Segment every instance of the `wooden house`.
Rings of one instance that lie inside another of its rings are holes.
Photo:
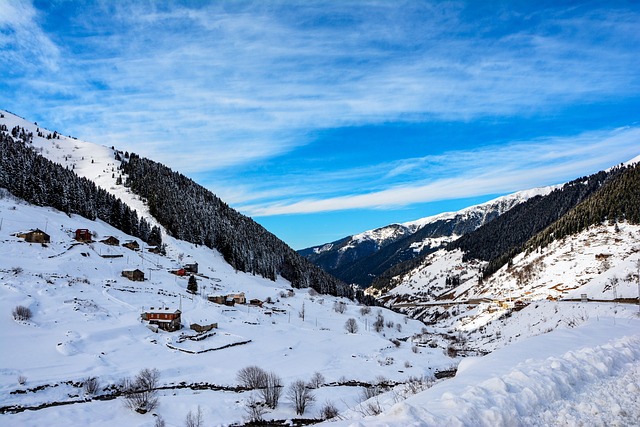
[[[76,229],[75,234],[75,240],[79,241],[80,242],[91,242],[92,240],[92,235],[90,230],[88,229]]]
[[[243,292],[239,292],[241,293],[230,294],[226,297],[233,299],[235,303],[240,304],[246,304],[246,298],[244,293]]]
[[[255,299],[251,299],[249,302],[250,305],[261,307],[263,306],[263,302],[261,300],[257,299],[253,298]]]
[[[245,294],[241,292],[241,293],[230,294],[226,295],[210,295],[206,298],[212,302],[229,306],[233,306],[236,304],[246,304],[246,299]]]
[[[125,242],[122,246],[135,251],[139,250],[140,247],[137,241],[134,240],[132,241]]]
[[[217,329],[218,325],[217,323],[213,323],[209,324],[201,325],[197,323],[192,323],[189,328],[199,333],[207,332],[213,329]]]
[[[183,268],[182,268],[175,270],[171,270],[170,273],[181,277],[186,275],[186,270]]]
[[[50,243],[50,236],[43,231],[39,229],[35,229],[27,232],[17,233],[16,236],[20,238],[24,238],[26,242],[33,243]]]
[[[198,263],[196,262],[194,263],[192,263],[184,265],[184,267],[183,267],[186,272],[196,274],[198,273]]]
[[[128,278],[129,280],[136,281],[145,281],[144,272],[138,269],[126,269],[122,271],[122,276]]]
[[[218,304],[225,304],[226,300],[226,296],[216,295],[209,295],[207,298],[209,301]]]
[[[148,321],[150,325],[157,325],[159,328],[170,332],[178,330],[181,328],[181,310],[172,310],[168,308],[162,308],[154,309],[154,307],[150,307],[149,311],[142,313],[142,319]]]
[[[101,240],[100,242],[105,244],[115,246],[119,246],[120,244],[119,239],[113,236],[110,236],[105,239]]]

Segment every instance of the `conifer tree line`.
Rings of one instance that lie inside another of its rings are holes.
[[[489,261],[483,272],[483,277],[486,278],[508,263],[511,259],[524,250],[534,250],[538,247],[547,245],[554,240],[578,233],[590,226],[607,222],[611,223],[626,221],[635,224],[640,224],[640,163],[629,166],[620,166],[572,181],[544,196],[536,196],[514,207],[492,221],[465,235],[447,245],[448,250],[461,249],[464,253],[463,260],[468,261],[474,259]],[[394,266],[376,278],[372,285],[379,289],[393,288],[398,279],[422,264],[427,255],[419,257]]]
[[[26,141],[11,137],[8,132],[1,131],[0,136],[0,187],[4,187],[15,196],[37,206],[50,206],[68,214],[77,214],[92,220],[98,218],[126,233],[153,245],[161,245],[161,233],[157,226],[152,226],[143,218],[139,218],[137,212],[106,191],[98,187],[91,181],[39,155]]]
[[[131,191],[147,200],[150,212],[166,229],[173,237],[218,250],[227,262],[237,270],[258,275],[274,281],[279,275],[291,282],[294,287],[301,288],[310,287],[321,293],[351,298],[366,299],[361,292],[355,292],[352,288],[311,263],[259,224],[231,208],[210,191],[181,174],[173,171],[164,165],[131,153],[122,163],[122,170],[127,176],[125,184]]]
[[[489,262],[482,273],[485,278],[491,275],[504,265],[517,254],[523,250],[527,242],[538,233],[560,219],[575,206],[591,197],[606,183],[618,177],[626,168],[618,167],[608,171],[603,171],[571,181],[559,188],[544,196],[536,196],[516,206],[494,220],[448,245],[448,250],[461,249],[464,253],[463,261],[477,259]]]
[[[624,221],[634,224],[640,224],[640,163],[626,167],[620,167],[614,178],[607,181],[598,192],[572,209],[559,220],[530,240],[526,245],[528,250],[534,250],[539,247],[544,247],[553,241],[581,232],[590,226],[605,223],[613,224]]]

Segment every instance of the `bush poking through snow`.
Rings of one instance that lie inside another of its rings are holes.
[[[338,416],[339,412],[337,408],[332,402],[328,401],[326,401],[321,409],[319,414],[319,418],[322,420],[329,420]]]
[[[159,415],[158,414],[155,420],[154,427],[166,427],[166,423],[163,418]]]
[[[291,385],[287,392],[287,396],[291,401],[294,405],[297,415],[303,415],[307,407],[312,404],[315,400],[315,396],[306,385],[303,380],[295,380]]]
[[[19,385],[25,385],[27,381],[27,377],[23,375],[19,375],[17,379]]]
[[[333,307],[335,312],[342,314],[346,311],[346,307],[347,308],[345,303],[341,301],[337,301],[334,303],[334,307]]]
[[[99,381],[97,377],[87,377],[83,382],[83,388],[85,395],[95,395],[98,391],[100,387],[100,385]]]
[[[19,305],[14,308],[12,313],[15,320],[22,321],[26,321],[31,319],[32,317],[32,311],[27,307],[20,305]]]
[[[139,413],[143,414],[156,408],[158,404],[158,395],[157,388],[160,374],[157,369],[153,369],[144,368],[140,372],[133,380],[129,379],[125,379],[123,385],[123,392],[125,399],[125,405],[129,408]]]

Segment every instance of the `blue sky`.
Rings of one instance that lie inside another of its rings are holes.
[[[564,182],[633,158],[640,153],[640,4],[632,2],[493,1],[489,2],[371,1],[36,1],[0,0],[0,107],[67,135],[133,152],[161,162],[194,179],[298,249],[395,222],[404,222],[446,211],[456,210],[514,191]]]

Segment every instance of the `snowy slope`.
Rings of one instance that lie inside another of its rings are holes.
[[[48,130],[11,113],[0,109],[0,112],[4,117],[0,118],[0,125],[4,124],[10,132],[16,126],[20,127],[33,134],[32,144],[42,156],[72,170],[78,175],[92,181],[97,185],[115,196],[136,211],[152,225],[157,225],[161,227],[149,213],[146,205],[138,196],[132,193],[123,185],[116,185],[116,180],[120,176],[124,179],[125,175],[119,172],[120,161],[115,160],[116,148],[111,148],[97,144],[80,140],[74,137],[61,135],[54,130]],[[56,138],[47,139],[55,133],[57,134]],[[43,136],[38,136],[39,131]]]
[[[587,426],[631,426],[640,424],[640,319],[627,311],[622,318],[605,317],[593,319],[583,326],[572,329],[563,328],[510,346],[480,358],[469,358],[462,361],[455,378],[439,383],[429,389],[392,406],[376,418],[355,413],[354,417],[359,419],[326,424],[333,426],[472,426],[539,426],[562,425]],[[379,396],[378,401],[392,400],[392,396]]]
[[[224,386],[235,386],[238,369],[255,364],[282,377],[285,387],[298,378],[307,381],[315,371],[323,373],[326,383],[351,381],[374,382],[378,376],[402,383],[410,376],[424,376],[456,363],[437,348],[414,353],[410,339],[395,345],[389,339],[405,339],[421,332],[422,324],[381,308],[387,326],[379,333],[371,329],[378,309],[364,315],[353,302],[345,300],[345,313],[333,311],[338,299],[303,290],[291,291],[288,281],[275,282],[232,270],[215,251],[168,238],[166,242],[170,249],[168,257],[99,243],[79,244],[72,239],[76,228],[89,228],[99,240],[112,235],[123,241],[132,239],[106,224],[23,203],[5,195],[0,201],[0,305],[1,341],[11,344],[10,351],[0,352],[0,407],[29,406],[83,399],[83,390],[73,385],[95,375],[103,386],[113,385],[147,367],[160,369],[162,387],[204,382]],[[124,406],[121,398],[106,402],[96,401],[16,413],[0,414],[0,425],[40,425],[46,420],[49,425],[68,425],[67,419],[77,420],[77,424],[151,426],[154,416],[134,414]],[[207,421],[222,425],[241,422],[246,415],[246,403],[251,393],[184,389],[162,391],[158,412],[172,425],[181,425],[187,412],[201,404]],[[184,324],[218,322],[215,336],[196,342],[177,342],[181,333],[195,333],[186,329],[175,333],[151,332],[140,319],[141,311],[151,306],[182,307]],[[330,399],[341,411],[358,401],[360,386],[321,387],[316,393],[320,402]],[[245,305],[227,307],[206,301],[202,294],[225,294],[244,291],[247,297],[274,301],[262,308]],[[199,295],[186,293],[187,279],[170,274],[169,270],[194,261],[199,263]],[[13,234],[38,227],[52,236],[48,245],[27,243]],[[283,397],[281,406],[264,417],[283,418],[295,416],[291,404]],[[133,282],[121,276],[122,269],[139,267],[148,278],[143,282]],[[10,314],[17,305],[29,307],[33,313],[31,321],[16,322]],[[355,318],[360,331],[349,335],[343,326],[348,318]],[[215,350],[226,345],[250,341],[243,345]],[[200,352],[192,355],[171,347]],[[17,384],[20,376],[28,378],[24,385]],[[104,258],[100,255],[123,255],[119,258]]]

